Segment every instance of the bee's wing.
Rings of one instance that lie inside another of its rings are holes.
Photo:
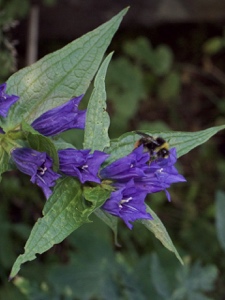
[[[153,139],[153,137],[145,133],[139,131],[135,131],[135,133],[143,137]]]

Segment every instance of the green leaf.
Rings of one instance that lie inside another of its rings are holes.
[[[109,197],[111,193],[111,191],[103,188],[99,185],[95,187],[84,186],[83,194],[85,199],[88,201],[92,202],[95,206],[96,208],[96,203],[98,203],[98,206],[101,206]]]
[[[157,292],[162,298],[163,299],[169,299],[170,297],[170,288],[169,281],[157,255],[158,254],[154,253],[151,256],[151,265],[150,269],[152,281],[155,288]]]
[[[54,164],[54,168],[55,172],[58,168],[59,166],[59,161],[57,151],[55,146],[51,139],[42,135],[38,132],[36,131],[29,125],[24,122],[22,124],[22,130],[25,131],[27,139],[28,142],[31,148],[40,152],[46,152],[53,160]]]
[[[53,139],[52,141],[54,144],[56,149],[59,150],[65,149],[68,148],[72,148],[76,149],[76,147],[74,147],[74,145],[65,141],[61,138],[56,138],[58,139]]]
[[[169,250],[173,252],[179,261],[183,264],[183,262],[172,241],[165,227],[161,221],[151,208],[147,206],[147,207],[146,211],[150,213],[153,218],[153,220],[147,220],[143,219],[139,221],[149,230],[154,234],[156,238],[160,240],[163,245]]]
[[[100,206],[110,197],[111,191],[110,189],[103,189],[102,186],[98,186],[93,188],[84,186],[84,196],[87,201],[95,202],[97,201],[102,204],[98,206]],[[99,208],[97,208],[94,213],[99,218],[111,228],[114,234],[115,238],[115,244],[119,245],[117,239],[117,230],[118,218],[115,217],[109,214],[103,210]]]
[[[153,71],[156,75],[160,76],[165,75],[170,71],[173,61],[173,54],[171,50],[168,46],[164,45],[159,45],[155,50],[154,56],[154,60],[152,66]]]
[[[119,246],[118,239],[117,231],[118,225],[118,218],[110,214],[99,208],[94,211],[95,215],[100,219],[107,225],[110,227],[114,234],[114,240],[116,245]]]
[[[106,58],[102,64],[96,76],[94,83],[94,89],[92,93],[88,104],[87,111],[85,130],[84,139],[84,148],[88,149],[92,149],[92,151],[97,150],[103,150],[104,148],[109,146],[110,142],[108,134],[108,130],[110,122],[109,116],[106,110],[106,101],[105,80],[106,72],[110,61],[112,56],[111,52]]]
[[[1,179],[1,174],[2,174],[9,169],[9,156],[7,152],[5,151],[3,147],[0,147],[0,181]]]
[[[147,130],[141,130],[144,132],[155,137],[160,136],[164,138],[165,140],[169,142],[170,148],[176,147],[177,153],[177,157],[181,157],[183,155],[187,153],[196,147],[204,143],[214,135],[221,130],[225,129],[225,124],[220,126],[212,127],[207,129],[195,132],[181,132],[177,131],[159,132]],[[128,155],[134,148],[135,142],[141,137],[133,132],[128,132],[117,139],[111,140],[111,146],[105,151],[110,154],[110,156],[106,163],[110,163],[121,157]]]
[[[139,36],[141,37],[136,38],[136,40],[129,41],[125,42],[123,46],[122,45],[123,50],[127,55],[132,57],[133,59],[137,60],[139,64],[141,64],[151,66],[154,60],[154,52],[150,43],[149,39],[143,36]]]
[[[224,251],[225,249],[225,193],[221,191],[218,191],[216,194],[216,222],[217,236],[220,243],[220,244]]]
[[[180,76],[181,75],[174,71],[172,72],[170,72],[166,77],[162,79],[158,88],[158,97],[163,100],[168,100],[176,98],[179,94],[181,86],[181,81]]]
[[[118,299],[118,290],[115,281],[116,276],[119,271],[115,259],[114,250],[108,228],[96,219],[91,225],[87,224],[83,226],[69,237],[69,244],[77,251],[69,251],[70,261],[66,264],[60,264],[58,263],[49,268],[47,278],[50,285],[59,296],[57,299],[63,299],[67,300],[78,299],[82,300],[95,299],[105,299],[109,300]]]
[[[59,50],[46,56],[34,64],[19,71],[12,75],[7,82],[7,93],[19,95],[20,99],[16,104],[11,107],[8,117],[4,120],[2,126],[5,131],[12,129],[17,128],[23,119],[29,124],[43,113],[66,102],[71,98],[85,93],[91,81],[99,66],[103,56],[111,40],[128,8],[126,8],[110,20],[96,29],[88,33]]]
[[[223,37],[217,36],[218,37],[214,37],[206,41],[203,45],[203,52],[209,55],[214,55],[220,52],[225,46],[225,41]]]
[[[13,282],[14,284],[21,292],[26,298],[24,299],[32,299],[34,300],[40,298],[38,299],[46,300],[53,299],[52,296],[50,289],[50,288],[47,284],[47,283],[42,281],[42,283],[38,284],[38,282],[33,280],[29,280],[25,278],[21,277],[18,276]],[[44,289],[43,287],[44,285]]]
[[[143,99],[147,95],[146,90],[144,84],[143,75],[139,68],[133,65],[128,59],[124,58],[119,58],[112,61],[109,67],[109,75],[107,78],[107,83],[110,87],[108,95],[111,100],[112,100],[114,109],[116,113],[122,115],[127,120],[134,115],[138,108],[140,99]],[[129,106],[129,109],[126,108]]]
[[[170,299],[175,300],[185,299],[190,300],[196,299],[197,300],[212,300],[214,299],[203,294],[215,290],[215,282],[218,275],[218,270],[215,265],[211,265],[203,266],[198,262],[197,262],[192,266],[185,264],[184,268],[180,268],[176,275],[176,278],[180,278],[176,284],[178,286],[174,290],[172,295]]]
[[[66,177],[57,184],[52,195],[47,201],[43,211],[43,217],[38,220],[34,226],[25,247],[25,253],[19,256],[13,266],[10,276],[11,279],[19,272],[22,263],[36,259],[36,254],[40,254],[50,249],[53,245],[61,242],[76,229],[85,223],[90,222],[89,215],[105,201],[106,194],[105,190],[101,191],[103,195],[100,195],[100,192],[96,193],[96,189],[94,195],[98,194],[98,198],[91,197],[89,192],[89,198],[93,205],[87,205],[84,201],[82,194],[81,184],[73,178],[69,177]],[[85,193],[88,193],[86,190]]]

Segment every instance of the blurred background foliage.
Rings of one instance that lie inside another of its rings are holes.
[[[109,228],[94,216],[92,224],[88,224],[79,229],[63,242],[24,266],[14,282],[8,282],[8,275],[15,259],[21,253],[34,223],[41,215],[44,199],[39,189],[31,184],[28,178],[20,173],[14,172],[4,174],[1,184],[0,219],[1,240],[0,247],[0,299],[64,300],[87,299],[93,300],[100,299],[205,300],[210,299],[225,300],[225,195],[224,191],[225,175],[225,156],[224,131],[205,144],[179,159],[178,167],[188,182],[171,187],[172,202],[168,203],[163,193],[152,195],[147,201],[164,223],[174,243],[184,260],[184,267],[142,226],[137,222],[131,232],[121,222],[119,226],[118,239],[121,246],[115,245],[113,235]],[[163,130],[194,131],[225,123],[225,36],[222,26],[217,30],[207,30],[211,25],[203,24],[198,27],[190,27],[186,35],[179,34],[181,24],[168,24],[167,31],[177,31],[177,37],[167,44],[160,30],[155,30],[153,35],[158,38],[151,40],[151,32],[145,35],[141,32],[125,33],[114,39],[111,49],[116,50],[108,71],[106,83],[108,99],[108,111],[111,117],[110,137],[115,138],[127,131],[140,129]],[[0,7],[5,7],[0,12],[0,78],[2,83],[19,67],[23,66],[25,60],[17,57],[17,44],[12,33],[17,21],[27,17],[32,1],[0,0]],[[71,130],[61,136],[78,147],[82,147],[83,132]],[[62,46],[63,41],[53,41],[46,46],[54,50]],[[57,1],[45,1],[42,5],[54,5]],[[89,91],[85,97],[84,106],[88,99]]]

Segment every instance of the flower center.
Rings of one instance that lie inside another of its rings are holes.
[[[128,203],[131,199],[132,201],[132,197],[130,197],[126,199],[122,199],[119,204],[119,208],[122,208],[124,203]]]
[[[44,175],[46,170],[47,170],[47,167],[39,167],[38,170],[40,175]]]
[[[87,169],[88,167],[88,165],[84,165],[80,168],[83,170]]]

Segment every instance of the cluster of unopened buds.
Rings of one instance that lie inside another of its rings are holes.
[[[180,175],[174,165],[177,159],[176,148],[170,148],[168,157],[164,158],[151,159],[151,154],[145,151],[144,146],[140,145],[129,154],[107,165],[107,159],[110,155],[104,152],[95,150],[92,154],[91,149],[81,149],[69,148],[58,151],[59,165],[58,174],[53,169],[53,159],[45,152],[40,152],[27,147],[16,148],[11,150],[11,159],[18,169],[31,177],[31,182],[38,185],[43,191],[47,199],[51,196],[53,188],[59,178],[63,176],[69,176],[76,177],[83,185],[92,182],[99,184],[106,182],[113,188],[110,196],[103,205],[102,209],[113,215],[121,218],[131,230],[132,228],[132,222],[138,219],[152,219],[152,216],[146,211],[145,200],[147,194],[155,193],[164,190],[169,201],[171,196],[167,190],[172,183],[185,181],[184,177]],[[46,112],[33,121],[31,125],[34,130],[47,137],[51,137],[70,129],[76,128],[81,129],[85,129],[86,110],[79,110],[78,107],[83,95],[73,98],[64,104]],[[19,100],[19,96],[6,94],[6,83],[0,86],[0,117],[6,118],[10,108],[15,102]],[[1,135],[5,133],[1,128]],[[105,166],[102,167],[103,162]]]

